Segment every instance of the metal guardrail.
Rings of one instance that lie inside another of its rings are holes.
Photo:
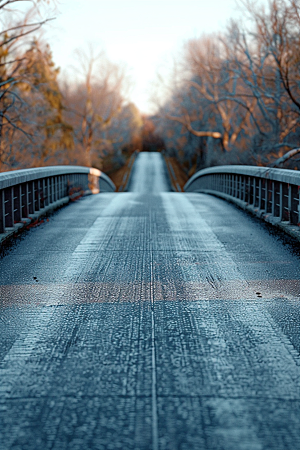
[[[103,173],[97,169],[87,167],[75,166],[51,166],[49,167],[19,170],[10,172],[0,173],[0,234],[4,233],[11,229],[18,228],[18,224],[35,215],[39,216],[42,213],[54,207],[67,202],[71,199],[84,193],[88,193],[111,192],[115,191],[115,187],[111,180]]]
[[[187,192],[200,192],[213,194],[235,203],[244,209],[248,209],[257,215],[274,224],[282,222],[283,223],[300,226],[300,172],[283,169],[274,169],[262,167],[250,166],[218,166],[202,170],[193,175],[183,188]]]

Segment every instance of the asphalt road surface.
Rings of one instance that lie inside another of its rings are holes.
[[[169,192],[161,155],[149,153],[138,156],[131,184],[132,192],[90,196],[67,206],[50,217],[49,221],[25,233],[5,250],[0,260],[0,292],[1,302],[0,325],[0,450],[145,450],[300,450],[300,334],[299,321],[300,270],[298,249],[270,231],[268,227],[224,201],[207,195]]]

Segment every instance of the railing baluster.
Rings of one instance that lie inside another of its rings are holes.
[[[294,185],[291,185],[291,223],[295,225],[299,224],[298,223],[298,186]]]
[[[21,217],[23,218],[27,218],[28,216],[28,202],[29,204],[28,195],[28,183],[22,183],[21,188]]]
[[[45,178],[43,178],[40,182],[40,186],[41,198],[40,203],[41,201],[41,208],[44,208],[46,206],[45,203]]]
[[[13,202],[13,186],[6,188],[4,191],[5,214],[5,228],[9,228],[13,227],[14,223],[14,219]]]
[[[273,196],[274,196],[273,217],[278,218],[280,217],[280,184],[277,180],[273,181],[273,187],[274,191]]]
[[[291,220],[292,212],[292,191],[290,183],[288,186],[288,212],[289,222],[292,223],[292,218]]]
[[[297,223],[299,227],[300,225],[300,186],[296,187],[298,188],[298,193],[297,191],[298,197],[298,206],[297,204],[298,212],[298,221]]]
[[[254,176],[252,179],[252,204],[255,208],[256,204],[256,179]]]
[[[54,193],[54,177],[52,176],[50,180],[50,184],[51,194],[50,193],[51,202],[52,204],[55,200]]]
[[[13,207],[14,219],[14,223],[20,222],[21,220],[22,213],[21,209],[21,199],[22,195],[21,190],[21,185],[17,185],[13,187]]]
[[[280,220],[283,220],[283,183],[280,183],[279,190],[279,216]]]
[[[63,197],[62,184],[62,176],[59,176],[59,198],[61,199]]]
[[[47,177],[45,181],[45,206],[49,206],[50,202],[49,193],[49,177]]]
[[[35,211],[40,211],[40,180],[36,180],[35,185],[34,183],[35,191]]]
[[[0,191],[0,233],[4,233],[5,231],[5,210],[4,195],[4,191],[2,188]]]
[[[260,178],[259,177],[258,193],[258,209],[261,210],[262,210],[262,179]]]
[[[34,214],[35,210],[35,183],[34,181],[30,181],[29,183],[28,181],[29,194],[28,192],[29,200],[29,214]]]
[[[56,202],[59,198],[59,194],[58,181],[58,176],[56,176],[55,179],[55,200]]]

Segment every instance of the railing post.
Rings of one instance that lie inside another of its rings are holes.
[[[244,197],[244,186],[243,177],[244,176],[240,175],[240,197],[238,198],[241,198],[239,199],[243,201]]]
[[[258,191],[258,209],[261,210],[262,208],[262,180],[263,179],[259,178]]]
[[[5,227],[13,227],[14,223],[14,219],[13,202],[13,187],[9,187],[4,190],[5,215]]]
[[[21,186],[20,184],[13,187],[13,205],[14,219],[14,223],[20,222],[21,220],[22,213],[21,202],[21,194],[22,196],[21,190]]]
[[[64,196],[64,197],[68,195],[67,182],[67,177],[68,176],[64,175],[63,180]]]
[[[28,183],[23,183],[21,186],[21,217],[23,218],[27,218],[28,216],[28,205],[29,201],[28,196]]]
[[[241,184],[242,182],[241,186],[241,200],[244,201],[245,201],[245,178],[243,174],[241,177],[241,181],[242,179]]]
[[[279,192],[279,217],[281,221],[283,218],[283,187],[281,182],[280,181]]]
[[[299,198],[298,191],[298,186],[294,185],[291,185],[291,213],[290,217],[292,225],[293,224],[298,224],[298,196]]]
[[[249,204],[250,192],[250,177],[249,175],[245,177],[246,189],[246,193],[245,191],[246,196],[245,200],[247,204]]]
[[[289,183],[288,185],[288,212],[289,222],[292,223],[292,187]]]
[[[28,199],[29,197],[28,212],[30,214],[34,214],[35,210],[35,183],[34,181],[30,181],[29,183],[28,181]]]
[[[271,203],[271,213],[274,218],[275,216],[275,183],[272,179],[272,185],[271,183],[272,188]]]
[[[48,176],[45,180],[45,206],[49,206],[50,201],[49,194],[49,179]]]
[[[40,180],[40,194],[41,192],[40,198],[41,208],[44,208],[45,206],[45,178],[44,178]]]
[[[234,190],[233,195],[236,199],[237,197],[238,188],[237,185],[238,181],[238,177],[235,173],[233,176],[234,182]]]
[[[0,190],[0,233],[4,233],[5,231],[5,211],[4,194],[4,189]]]
[[[297,190],[298,196],[298,206],[297,204],[298,210],[298,226],[300,226],[300,186],[298,186],[298,192]]]
[[[280,184],[278,181],[274,180],[273,182],[274,198],[274,211],[273,216],[277,218],[280,216]]]
[[[264,211],[267,212],[268,206],[268,180],[266,179],[265,178],[264,183]]]
[[[40,180],[36,180],[35,185],[35,211],[40,211]]]
[[[58,176],[55,176],[55,200],[56,202],[59,198],[58,193]]]
[[[61,182],[61,176],[58,176],[58,199],[61,199],[62,195],[61,194],[62,189],[61,188],[62,183]]]
[[[53,175],[50,179],[50,203],[53,203],[54,201],[54,179]]]

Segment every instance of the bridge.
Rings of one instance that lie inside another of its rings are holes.
[[[0,262],[1,336],[0,359],[0,448],[4,450],[128,450],[284,450],[300,448],[300,363],[299,304],[300,282],[299,246],[264,222],[222,199],[207,194],[212,192],[250,207],[258,214],[264,204],[265,215],[286,224],[288,214],[293,229],[297,213],[294,189],[289,181],[264,174],[220,174],[222,182],[217,189],[216,173],[210,178],[208,172],[194,177],[186,187],[187,193],[171,192],[160,154],[141,153],[135,162],[128,193],[105,192],[72,202],[3,246]],[[19,214],[13,202],[30,215],[30,193],[42,186],[31,178],[30,184],[23,178],[19,197],[10,189],[3,198],[9,210]],[[62,185],[47,173],[43,185],[43,204],[34,205],[36,209],[45,208],[70,194],[57,187]],[[3,234],[13,226],[2,219]],[[278,188],[272,195],[271,185]],[[272,184],[260,180],[269,178]]]

